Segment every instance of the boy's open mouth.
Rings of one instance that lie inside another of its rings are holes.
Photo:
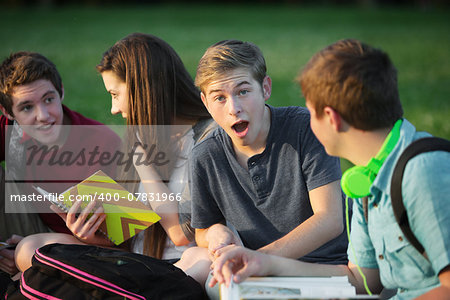
[[[238,122],[232,126],[232,128],[238,136],[245,135],[247,131],[249,123],[248,121],[240,121]]]

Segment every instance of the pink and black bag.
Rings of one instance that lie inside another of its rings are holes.
[[[38,249],[33,258],[32,267],[23,273],[18,287],[9,289],[5,299],[48,299],[52,300],[61,299],[156,299],[205,299],[203,287],[180,269],[167,262],[150,257],[118,250],[101,248],[92,246],[52,244]]]

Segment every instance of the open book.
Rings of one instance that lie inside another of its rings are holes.
[[[347,276],[333,276],[331,277],[251,277],[239,284],[232,282],[228,288],[222,283],[220,287],[220,296],[221,300],[256,299],[348,299],[378,299],[377,297],[356,295],[355,287],[349,283]]]
[[[161,219],[159,216],[143,203],[136,198],[119,184],[100,170],[84,180],[75,186],[71,187],[64,192],[57,196],[48,192],[38,187],[34,187],[37,191],[44,195],[44,197],[65,212],[68,212],[70,208],[76,200],[82,200],[81,209],[85,208],[91,201],[96,201],[98,206],[102,205],[106,216],[105,221],[99,226],[99,231],[103,234],[115,244],[118,245],[127,240],[142,230],[144,230]]]

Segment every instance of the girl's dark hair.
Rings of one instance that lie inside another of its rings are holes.
[[[211,118],[201,100],[199,90],[195,87],[193,80],[185,68],[180,58],[172,47],[160,38],[149,34],[133,33],[120,40],[105,52],[97,69],[100,73],[111,70],[115,75],[126,83],[128,96],[127,125],[140,125],[138,126],[127,126],[130,128],[125,145],[129,151],[138,142],[147,146],[156,145],[159,152],[164,152],[167,157],[176,158],[175,147],[164,147],[160,145],[168,145],[168,136],[158,129],[158,126],[143,126],[147,125],[171,125],[176,117],[195,120]],[[167,236],[163,228],[157,222],[147,230],[144,246],[144,253],[161,259]],[[173,158],[170,163],[161,167],[157,170],[160,174],[162,179],[169,179],[175,161]],[[139,179],[134,168],[132,172],[123,175],[127,180],[134,177],[136,183]],[[138,184],[126,187],[131,191],[136,191]]]
[[[191,77],[185,68],[180,58],[171,46],[161,39],[150,34],[134,33],[117,42],[103,54],[103,58],[97,68],[98,72],[111,71],[127,84],[129,104],[129,109],[127,121],[127,125],[171,125],[175,115],[189,119],[210,118],[209,114],[200,99],[198,90],[195,86]]]

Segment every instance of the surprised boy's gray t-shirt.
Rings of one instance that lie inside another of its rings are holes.
[[[251,157],[248,161],[248,171],[240,165],[236,158],[230,138],[222,128],[218,128],[206,139],[194,147],[190,166],[192,210],[192,227],[197,228],[207,228],[212,225],[227,220],[236,228],[245,246],[251,249],[257,249],[274,241],[287,234],[313,214],[309,198],[308,191],[340,179],[341,173],[339,159],[327,155],[322,146],[311,131],[309,113],[304,107],[270,107],[271,113],[271,124],[265,150],[260,154]],[[301,259],[307,261],[341,263],[346,261],[347,239],[344,233]]]

